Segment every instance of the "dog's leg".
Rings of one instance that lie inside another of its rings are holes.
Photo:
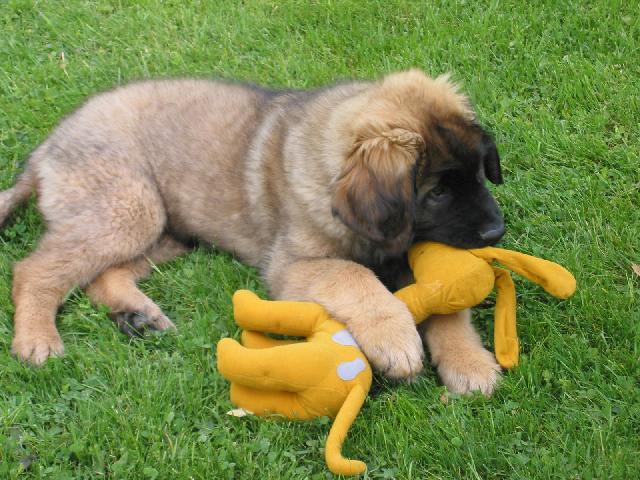
[[[336,259],[321,259],[301,260],[290,263],[285,259],[275,259],[265,273],[273,295],[281,299],[319,302],[335,319],[345,323],[373,366],[391,379],[408,379],[413,377],[422,369],[423,347],[412,316],[406,305],[385,288],[372,271],[361,265],[351,261]]]
[[[493,354],[485,349],[478,334],[471,323],[471,314],[469,309],[464,311],[448,315],[434,315],[424,322],[425,341],[430,352],[432,362],[436,367],[443,382],[451,392],[462,393],[468,393],[474,391],[480,391],[486,395],[490,395],[496,387],[497,383],[500,378],[500,369]]]
[[[84,284],[108,267],[112,261],[121,262],[131,255],[127,250],[111,251],[93,240],[78,241],[76,234],[72,245],[66,238],[49,232],[44,237],[38,249],[28,257],[14,266],[13,300],[15,307],[15,334],[12,346],[12,352],[21,359],[37,365],[43,363],[49,356],[62,354],[64,350],[62,342],[55,325],[55,316],[57,308],[68,291],[75,286]],[[108,247],[117,248],[116,242],[108,242]]]
[[[36,251],[15,266],[13,290],[15,334],[11,350],[18,358],[37,365],[43,363],[49,356],[63,353],[63,345],[55,325],[56,310],[66,293],[75,286],[84,286],[109,267],[127,262],[138,257],[155,244],[164,229],[166,216],[161,198],[154,184],[143,177],[113,176],[99,177],[105,173],[98,169],[94,176],[86,178],[82,171],[46,168],[47,183],[40,188],[39,207],[47,221],[48,228]],[[94,183],[105,187],[101,190],[95,187]]]
[[[145,255],[125,264],[108,268],[87,287],[86,292],[93,302],[108,306],[112,312],[111,316],[121,330],[131,336],[139,335],[146,327],[158,330],[163,330],[174,327],[173,323],[151,299],[138,289],[136,282],[149,274],[152,264],[159,264],[170,260],[180,255],[188,250],[187,246],[165,234]]]
[[[63,344],[55,326],[55,318],[56,310],[65,293],[72,285],[67,281],[63,283],[52,277],[50,270],[51,266],[64,267],[65,258],[58,258],[41,245],[39,249],[28,257],[14,266],[13,289],[12,293],[15,310],[14,322],[15,326],[15,333],[12,345],[12,353],[21,359],[38,365],[44,362],[48,357],[62,354],[64,350]],[[47,240],[45,236],[42,245]]]

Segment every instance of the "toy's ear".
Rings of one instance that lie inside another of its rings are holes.
[[[497,261],[516,273],[543,287],[547,292],[556,297],[564,299],[568,298],[575,292],[576,286],[576,281],[574,276],[559,264],[521,253],[493,247],[485,247],[485,248],[470,250],[471,253],[489,262]]]

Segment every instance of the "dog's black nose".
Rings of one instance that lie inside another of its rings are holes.
[[[481,239],[485,241],[490,243],[494,243],[501,239],[505,232],[505,227],[504,222],[501,221],[500,223],[493,223],[485,226],[479,231],[479,235]]]

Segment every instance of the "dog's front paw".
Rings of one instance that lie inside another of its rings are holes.
[[[481,347],[476,348],[467,348],[455,349],[440,355],[436,363],[439,375],[444,385],[451,391],[455,393],[467,394],[477,390],[489,397],[496,388],[501,377],[501,370],[492,353]]]
[[[11,352],[20,360],[29,363],[35,366],[41,366],[50,356],[61,356],[64,352],[64,345],[58,333],[54,331],[50,333],[39,333],[31,335],[25,334],[15,336],[12,343]]]
[[[410,380],[422,370],[424,353],[423,346],[412,316],[405,305],[401,303],[397,308],[377,312],[373,317],[350,325],[351,330],[359,345],[374,368],[388,378],[395,380]]]

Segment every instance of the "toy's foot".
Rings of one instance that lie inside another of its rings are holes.
[[[349,323],[349,327],[360,347],[374,368],[388,378],[395,380],[410,380],[420,372],[423,366],[424,350],[412,316],[404,303],[398,300],[398,304],[387,305],[385,310],[379,310],[365,321]]]
[[[160,331],[176,327],[167,316],[161,315],[151,317],[139,312],[114,312],[109,315],[112,320],[116,323],[120,331],[131,337],[138,337],[143,336],[145,331],[148,329]]]
[[[489,397],[498,385],[501,370],[492,353],[483,348],[466,349],[462,348],[454,350],[440,356],[437,366],[437,370],[444,385],[451,391],[455,393],[466,394],[478,391]]]

